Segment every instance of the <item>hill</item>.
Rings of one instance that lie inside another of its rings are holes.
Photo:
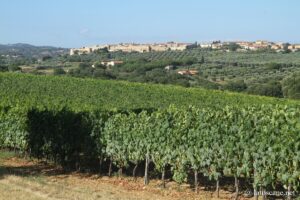
[[[296,101],[242,94],[193,88],[186,88],[178,86],[151,84],[133,83],[121,81],[103,80],[88,79],[53,76],[40,76],[9,73],[0,73],[0,91],[1,103],[5,105],[22,105],[33,106],[68,107],[77,110],[106,109],[128,109],[151,108],[162,108],[167,107],[172,104],[179,106],[189,106],[191,105],[199,107],[224,107],[228,105],[256,105],[269,104],[300,105],[300,101]]]
[[[292,88],[286,80],[299,73],[300,67],[299,52],[284,53],[271,51],[228,52],[221,50],[211,50],[198,48],[181,51],[173,51],[140,53],[134,52],[130,53],[118,52],[97,51],[90,54],[69,56],[67,49],[51,47],[37,47],[25,44],[10,45],[2,46],[4,53],[0,58],[0,71],[20,71],[25,73],[40,74],[65,74],[76,77],[86,77],[102,79],[123,80],[135,82],[166,84],[178,85],[188,87],[199,87],[208,89],[225,90],[250,94],[283,98],[297,98],[298,90]],[[100,63],[107,60],[120,60],[124,63],[114,66],[105,66]],[[190,68],[196,73],[192,75],[187,74],[183,75],[179,71],[185,71]],[[167,71],[166,66],[172,66]],[[288,91],[295,91],[292,93]]]
[[[10,44],[6,45],[0,44],[0,55],[7,56],[13,56],[29,58],[41,58],[44,56],[56,56],[68,53],[69,50],[65,48],[61,48],[48,46],[35,46],[28,44],[19,43],[15,44]]]
[[[142,53],[106,52],[96,52],[91,54],[83,55],[64,56],[51,59],[39,64],[46,66],[48,70],[41,69],[37,72],[49,75],[49,69],[59,66],[64,69],[66,74],[77,77],[91,77],[95,78],[125,80],[135,82],[140,82],[170,84],[192,87],[200,87],[208,89],[214,89],[227,90],[252,94],[277,97],[295,98],[287,94],[287,84],[284,80],[300,72],[300,67],[299,52],[285,53],[264,51],[251,52],[229,52],[200,49],[191,49],[191,50]],[[101,61],[110,60],[122,60],[124,63],[109,67],[101,65]],[[192,75],[187,74],[183,75],[178,72],[186,70],[191,69],[196,73]],[[171,66],[171,68],[166,69],[166,66]]]

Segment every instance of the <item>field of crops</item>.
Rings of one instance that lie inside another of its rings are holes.
[[[153,61],[164,60],[180,60],[188,58],[195,58],[199,61],[204,58],[205,64],[197,64],[190,67],[199,70],[200,76],[209,80],[216,79],[225,79],[225,81],[237,79],[241,79],[250,82],[254,80],[258,82],[263,79],[280,80],[296,72],[300,72],[300,52],[295,52],[286,54],[282,53],[268,52],[234,52],[214,51],[210,51],[203,49],[192,49],[184,51],[171,51],[161,52],[137,53],[112,53],[112,57],[116,59],[126,60],[146,58]],[[264,66],[269,63],[277,63],[283,66],[279,69],[271,69],[266,66]]]
[[[186,182],[192,172],[197,191],[199,173],[216,181],[216,190],[220,187],[219,180],[225,177],[234,177],[236,190],[238,194],[240,179],[248,181],[254,190],[276,188],[283,188],[289,191],[300,191],[300,165],[300,102],[296,101],[245,95],[218,91],[195,89],[189,89],[180,87],[85,79],[78,79],[66,77],[38,76],[3,73],[0,77],[0,147],[15,149],[39,158],[45,158],[61,165],[66,168],[89,168],[96,162],[103,173],[102,164],[108,161],[110,174],[113,166],[118,168],[120,174],[131,165],[134,165],[133,176],[138,165],[145,164],[145,185],[149,180],[149,163],[154,164],[155,171],[161,174],[163,183],[167,172],[172,174],[172,179],[179,183]]]
[[[15,106],[57,108],[62,108],[66,107],[72,110],[81,111],[100,109],[101,110],[112,110],[114,109],[121,110],[157,108],[165,108],[172,104],[179,106],[187,106],[191,105],[199,107],[224,107],[227,105],[260,105],[264,104],[299,105],[299,101],[263,97],[209,90],[150,84],[133,83],[118,81],[111,81],[88,79],[81,79],[65,77],[41,76],[27,75],[8,73],[2,73],[0,76],[0,89],[1,103],[5,106],[10,105]]]
[[[249,52],[235,52],[215,51],[211,51],[203,49],[195,48],[197,49],[192,49],[184,51],[170,51],[160,52],[136,53],[123,53],[119,52],[115,53],[112,53],[111,57],[118,59],[129,59],[144,58],[152,60],[159,60],[166,59],[179,60],[188,57],[194,57],[201,61],[202,55],[207,61],[214,62],[227,62],[248,63],[246,64],[252,63],[261,64],[273,62],[278,63],[300,64],[300,52],[296,52],[285,54],[283,53],[251,51]]]

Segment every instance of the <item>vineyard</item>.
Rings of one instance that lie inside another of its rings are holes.
[[[29,73],[37,75],[49,75],[81,77],[110,80],[120,80],[133,82],[167,84],[178,85],[186,87],[198,87],[207,89],[224,90],[273,97],[299,99],[296,81],[291,82],[293,76],[298,77],[300,70],[299,52],[294,52],[286,53],[269,50],[253,51],[235,51],[215,50],[200,48],[194,48],[181,51],[147,52],[143,53],[133,52],[110,52],[103,50],[96,51],[90,54],[74,55],[70,56],[65,54],[49,56],[44,56],[37,60],[36,58],[39,54],[26,57],[8,57],[0,56],[0,71],[6,71],[22,73]],[[109,67],[101,64],[102,62],[109,60],[121,61],[124,63]],[[195,75],[180,75],[180,71],[188,69],[195,70]]]
[[[112,173],[113,167],[118,168],[118,174],[134,165],[131,175],[136,176],[136,171],[139,166],[144,166],[145,185],[149,183],[151,169],[160,174],[164,186],[167,174],[171,174],[172,179],[180,184],[186,182],[192,176],[196,193],[198,189],[200,175],[207,177],[215,182],[217,194],[221,186],[220,180],[227,177],[233,177],[236,191],[236,200],[241,189],[240,180],[246,180],[251,186],[246,189],[257,191],[261,190],[266,191],[273,189],[283,189],[290,192],[300,190],[300,101],[287,100],[191,88],[111,81],[102,81],[90,79],[80,79],[64,77],[23,75],[19,74],[1,73],[0,78],[0,147],[12,149],[37,158],[49,160],[61,165],[67,169],[81,169],[96,166],[101,173]],[[103,166],[108,163],[108,170]],[[154,166],[153,170],[150,165]]]
[[[8,73],[0,73],[0,92],[1,100],[0,105],[16,107],[16,105],[27,108],[37,107],[42,108],[60,109],[66,107],[72,110],[78,111],[95,110],[111,110],[115,109],[120,110],[165,108],[172,104],[182,107],[193,105],[199,107],[216,106],[221,108],[227,105],[261,105],[263,104],[299,106],[299,101],[240,94],[238,93],[231,93],[219,91],[180,87],[151,84],[132,83],[119,81],[112,81],[89,79],[81,79],[64,77],[39,76]]]
[[[212,50],[196,48],[182,51],[149,52],[145,53],[105,52],[96,52],[85,55],[77,55],[60,57],[51,59],[43,63],[44,67],[40,66],[39,69],[46,69],[39,71],[33,71],[34,73],[51,74],[51,68],[55,75],[67,75],[75,77],[90,77],[104,79],[124,80],[134,82],[140,82],[178,85],[188,87],[199,87],[207,89],[211,89],[226,90],[266,96],[290,98],[297,99],[296,95],[286,95],[290,87],[286,80],[300,72],[299,52],[284,53],[268,51],[228,52],[221,50]],[[120,60],[124,63],[113,67],[101,66],[100,61],[104,60]],[[179,75],[179,71],[189,69],[196,70],[196,74],[190,76],[186,76]],[[64,65],[64,67],[56,67],[60,65]],[[297,89],[294,93],[298,93]]]

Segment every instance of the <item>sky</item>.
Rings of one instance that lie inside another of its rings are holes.
[[[217,40],[227,41],[238,40],[265,40],[295,43],[300,43],[300,17],[299,13],[300,5],[300,0],[1,0],[0,9],[0,44],[26,43],[36,45],[46,45],[62,47],[78,47],[99,44],[130,42],[143,43],[177,41],[178,42],[201,42]]]

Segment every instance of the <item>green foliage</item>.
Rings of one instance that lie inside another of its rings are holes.
[[[110,79],[125,80],[135,82],[145,82],[165,84],[172,84],[184,86],[201,87],[209,89],[224,89],[220,85],[232,84],[229,82],[237,82],[243,79],[247,88],[251,88],[251,94],[262,95],[269,95],[274,93],[276,97],[284,97],[278,93],[262,91],[255,88],[260,85],[267,90],[268,84],[271,80],[279,82],[290,74],[295,73],[300,71],[300,67],[299,52],[294,52],[289,54],[277,53],[273,51],[250,51],[242,52],[232,51],[226,52],[222,50],[218,51],[211,51],[206,49],[196,48],[183,51],[150,52],[144,53],[111,52],[110,57],[114,60],[123,60],[125,64],[106,69],[104,74],[97,76],[90,72],[80,71],[77,70],[76,73],[70,73],[71,76],[81,77],[98,77],[106,79]],[[197,69],[200,73],[194,76],[178,78],[172,75],[170,80],[169,76],[162,71],[168,65],[173,66],[173,69],[169,70],[169,74],[176,73],[175,69]],[[99,60],[106,60],[106,53],[93,54],[81,55],[80,58],[86,62],[99,62]],[[227,49],[231,46],[235,46],[234,43],[223,47]],[[229,90],[238,91],[242,89],[232,88]],[[206,80],[208,84],[203,84],[204,82],[199,79]],[[106,73],[110,74],[109,76],[103,75]],[[246,92],[245,87],[242,91]],[[212,84],[209,82],[215,82]]]
[[[12,72],[16,71],[20,71],[21,69],[21,68],[15,65],[10,65],[8,68],[8,70]]]
[[[296,99],[300,99],[300,73],[297,73],[293,74],[283,80],[283,92],[285,97]]]
[[[223,107],[227,105],[235,105],[278,104],[299,105],[298,101],[276,99],[272,98],[252,96],[234,93],[226,93],[219,91],[214,91],[195,88],[187,88],[172,86],[134,83],[118,81],[110,81],[90,79],[84,79],[56,76],[39,76],[8,73],[2,73],[0,76],[0,92],[1,100],[0,105],[10,105],[12,106],[19,105],[27,107],[40,107],[61,108],[66,107],[75,110],[83,111],[97,109],[109,110],[114,109],[121,109],[158,108],[168,107],[171,103],[181,107],[184,106],[194,105],[198,107],[203,107],[212,106]]]
[[[59,68],[55,68],[53,72],[54,75],[63,75],[67,73],[63,70],[65,69]]]
[[[223,45],[223,47],[221,48],[232,51],[236,51],[237,49],[241,48],[238,44],[231,42],[231,43]]]
[[[79,153],[84,154],[85,159],[89,158],[93,152],[85,151],[89,148],[91,148],[96,145],[92,143],[92,138],[85,133],[91,133],[91,129],[90,123],[88,120],[88,115],[84,113],[75,113],[65,110],[66,109],[56,111],[52,110],[51,111],[45,110],[37,110],[33,109],[28,112],[27,117],[26,129],[28,133],[27,142],[28,143],[27,150],[30,149],[30,153],[34,156],[40,158],[47,158],[63,165],[64,166],[68,166],[76,161],[80,160]]]
[[[218,84],[207,80],[203,78],[195,78],[194,83],[192,83],[192,86],[205,88],[206,89],[212,89],[216,90],[220,88],[221,86]]]
[[[180,183],[187,182],[187,173],[189,169],[197,170],[212,179],[216,180],[221,176],[234,176],[254,179],[253,186],[261,185],[265,187],[280,183],[284,185],[292,183],[295,189],[299,186],[298,180],[300,173],[298,154],[299,150],[299,108],[289,108],[285,106],[258,106],[246,107],[234,106],[217,109],[213,107],[207,108],[200,108],[192,107],[181,109],[172,106],[166,109],[159,109],[151,112],[143,111],[114,112],[98,114],[79,112],[75,113],[64,109],[55,111],[47,110],[29,110],[19,123],[24,126],[13,126],[3,129],[6,120],[1,121],[1,146],[15,148],[26,151],[39,158],[47,158],[61,164],[65,167],[70,166],[82,165],[90,160],[97,159],[97,155],[101,155],[106,159],[110,159],[119,168],[127,167],[130,162],[136,164],[143,162],[147,153],[150,157],[158,171],[162,172],[167,164],[171,167],[174,180]],[[1,109],[1,113],[7,112],[1,118],[13,119],[8,124],[16,124],[16,110],[9,110]],[[19,137],[18,130],[26,137]]]
[[[0,72],[4,72],[8,71],[8,67],[6,66],[0,66]]]
[[[269,69],[273,69],[277,70],[281,69],[282,65],[281,67],[281,64],[277,63],[268,63],[267,66]]]
[[[91,67],[91,64],[89,63],[84,62],[86,63],[80,63],[79,66],[80,71],[81,70]]]
[[[200,62],[201,64],[205,63],[205,60],[203,55],[202,54]]]
[[[271,50],[247,51],[232,51],[216,50],[212,50],[201,48],[195,48],[182,51],[148,52],[144,53],[130,52],[132,53],[120,52],[109,52],[105,49],[88,54],[70,56],[65,53],[69,50],[47,47],[36,47],[20,44],[7,47],[3,47],[5,50],[0,60],[0,71],[8,71],[7,66],[17,66],[26,67],[23,71],[35,74],[44,74],[49,72],[43,69],[53,69],[60,65],[67,71],[69,76],[80,77],[88,77],[102,79],[110,79],[125,80],[133,82],[145,82],[165,84],[172,84],[190,87],[198,87],[220,89],[224,89],[219,85],[224,85],[231,81],[244,80],[248,88],[251,88],[251,94],[266,95],[270,95],[257,89],[257,85],[267,88],[269,80],[273,80],[279,82],[291,74],[296,73],[300,71],[300,60],[299,52],[284,53]],[[199,71],[199,74],[192,76],[176,76],[176,70],[184,70],[186,69],[195,69]],[[100,62],[105,60],[122,60],[125,64],[112,67],[101,66]],[[162,71],[168,65],[172,66],[167,74]],[[38,59],[46,55],[52,56],[52,59]],[[29,71],[27,67],[33,67],[38,64],[37,70],[31,70]],[[31,52],[27,57],[27,52],[22,55],[22,51],[27,49]],[[227,49],[235,44],[230,43],[223,48]],[[17,49],[17,53],[12,54],[11,48]],[[85,67],[77,69],[81,62]],[[91,68],[92,64],[94,64],[95,69]],[[201,80],[206,80],[207,85]]]
[[[100,157],[112,161],[118,168],[125,168],[131,163],[137,164],[144,162],[146,154],[154,164],[156,169],[161,173],[166,166],[170,166],[174,180],[180,183],[186,182],[189,170],[195,170],[210,178],[216,180],[223,176],[243,177],[253,181],[253,186],[273,187],[277,184],[285,185],[292,184],[294,189],[299,191],[300,161],[299,157],[300,147],[299,125],[300,109],[298,101],[287,101],[270,98],[218,92],[167,86],[135,84],[123,82],[86,80],[63,77],[48,77],[21,75],[5,73],[0,75],[0,93],[1,97],[0,112],[0,147],[12,148],[29,153],[33,156],[52,160],[68,168],[77,168],[96,160]]]
[[[248,88],[247,87],[246,83],[242,80],[239,80],[235,81],[231,81],[224,86],[226,87],[224,87],[226,90],[240,92],[244,91]]]
[[[52,59],[52,56],[48,55],[42,57],[42,61],[46,61]]]
[[[68,56],[66,60],[70,62],[81,62],[82,60],[81,56],[74,54],[76,55]]]
[[[256,84],[252,85],[248,88],[247,87],[247,92],[251,94],[253,94],[267,96],[279,97],[283,97],[282,88],[280,82],[274,81],[268,81],[270,82],[260,84]]]

